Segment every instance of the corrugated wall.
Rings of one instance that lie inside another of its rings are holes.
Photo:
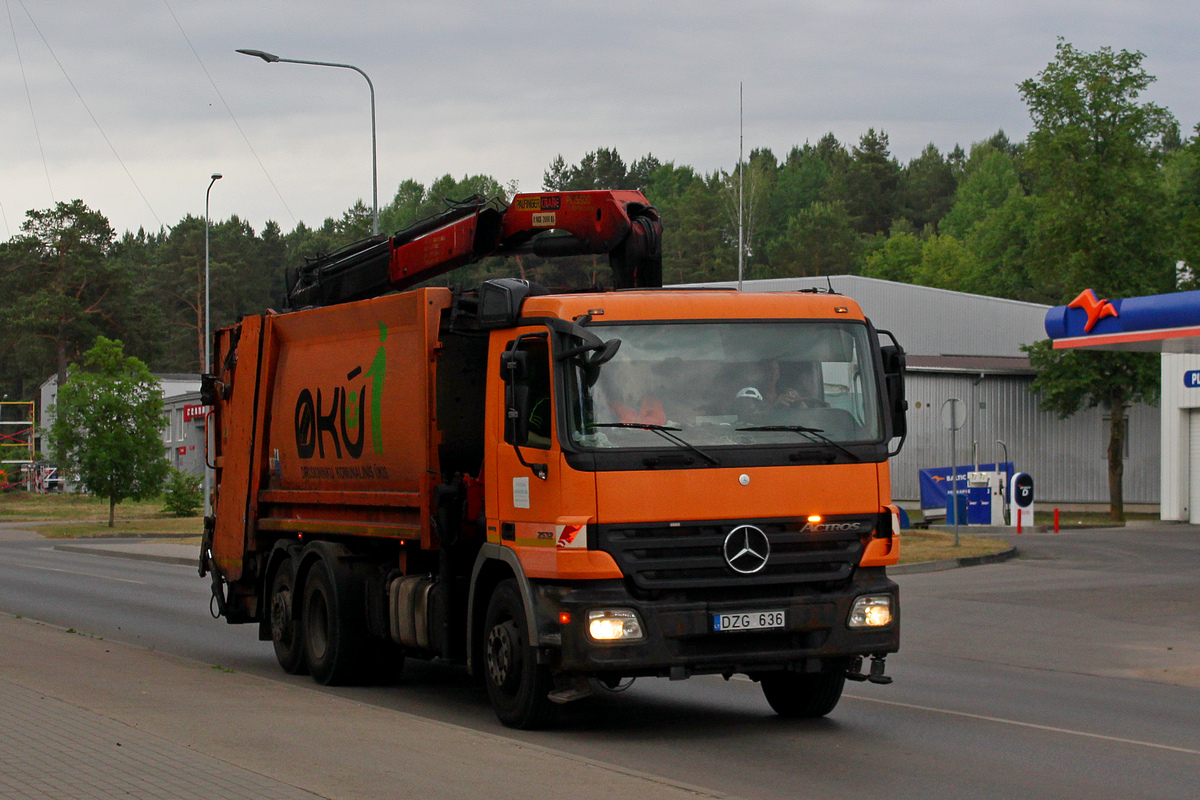
[[[1036,397],[1028,389],[1032,378],[1022,377],[949,374],[908,372],[907,395],[909,402],[909,436],[902,453],[892,463],[893,494],[897,500],[918,501],[918,469],[951,465],[950,433],[944,427],[940,408],[952,396],[966,403],[966,424],[955,435],[959,464],[973,463],[972,441],[979,442],[978,461],[989,462],[1005,458],[1003,449],[994,442],[999,439],[1008,444],[1008,456],[1020,470],[1033,476],[1038,502],[1103,503],[1109,500],[1107,451],[1108,427],[1105,410],[1089,408],[1065,420],[1038,410]],[[1131,410],[1124,478],[1125,503],[1158,503],[1159,497],[1160,450],[1158,409],[1139,405]]]

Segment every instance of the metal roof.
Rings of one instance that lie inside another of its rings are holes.
[[[1025,358],[1019,346],[1046,339],[1044,322],[1050,306],[851,275],[836,275],[825,277],[785,278],[743,281],[743,290],[753,292],[796,291],[802,289],[829,289],[854,299],[877,328],[891,330],[910,356],[971,356]],[[689,286],[736,287],[736,280],[703,284],[685,284]]]

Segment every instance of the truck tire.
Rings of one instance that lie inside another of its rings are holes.
[[[551,704],[548,697],[552,682],[548,666],[537,663],[537,650],[528,642],[528,627],[523,603],[516,580],[508,579],[498,584],[490,598],[483,629],[484,679],[491,704],[499,720],[506,726],[519,729],[534,729],[545,723],[551,711]]]
[[[302,622],[305,657],[313,679],[323,685],[344,685],[358,682],[362,676],[368,640],[361,603],[355,604],[354,597],[361,597],[361,591],[356,591],[354,576],[340,575],[341,580],[335,584],[335,577],[326,561],[322,559],[314,562],[308,573],[304,587]]]
[[[772,709],[780,716],[797,719],[822,717],[830,713],[839,702],[846,680],[842,673],[817,673],[807,674],[782,672],[764,675],[761,679],[762,690]]]
[[[306,658],[303,631],[296,614],[297,602],[294,596],[295,582],[295,569],[289,558],[280,563],[272,580],[268,602],[272,640],[277,661],[285,672],[296,675],[305,674],[308,670]]]

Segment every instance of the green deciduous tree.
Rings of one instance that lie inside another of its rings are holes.
[[[1102,48],[1094,53],[1081,52],[1060,39],[1056,57],[1039,76],[1018,85],[1035,124],[1024,160],[1034,179],[1034,192],[1041,198],[1032,254],[1039,277],[1067,301],[1088,285],[1106,295],[1140,295],[1173,289],[1173,264],[1170,254],[1165,197],[1160,178],[1160,139],[1176,125],[1168,111],[1152,103],[1137,100],[1154,79],[1142,67],[1143,54]]]
[[[1093,53],[1082,52],[1060,38],[1055,59],[1036,77],[1018,85],[1035,124],[1024,159],[1032,174],[1038,202],[1029,266],[1042,290],[1064,303],[1089,286],[1102,297],[1151,294],[1174,289],[1174,275],[1166,201],[1159,170],[1162,138],[1175,128],[1174,120],[1166,110],[1137,98],[1155,79],[1142,68],[1143,53],[1103,48]],[[1057,353],[1044,346],[1030,352],[1039,373],[1035,387],[1042,394],[1041,407],[1067,415],[1086,405],[1104,405],[1112,412],[1108,452],[1111,514],[1123,520],[1123,449],[1128,403],[1156,397],[1159,376],[1147,359],[1134,353]]]
[[[99,336],[92,349],[84,354],[78,367],[72,367],[67,384],[60,386],[49,438],[59,465],[77,477],[87,491],[108,500],[110,505],[109,526],[113,526],[116,505],[124,499],[143,499],[157,495],[168,470],[160,436],[163,422],[162,390],[142,361],[124,355],[122,343]]]
[[[1065,419],[1085,408],[1103,407],[1110,412],[1110,434],[1107,450],[1109,469],[1110,515],[1115,520],[1124,521],[1123,482],[1123,450],[1127,432],[1127,411],[1131,405],[1139,403],[1156,404],[1158,400],[1160,364],[1156,354],[1067,350],[1053,351],[1049,340],[1022,347],[1039,373],[1033,384],[1033,391],[1039,393],[1039,407]]]

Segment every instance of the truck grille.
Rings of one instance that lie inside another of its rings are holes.
[[[597,526],[598,548],[611,554],[624,574],[640,589],[659,590],[722,587],[745,587],[842,581],[848,579],[862,556],[865,536],[875,527],[876,515],[825,518],[826,526],[842,528],[837,531],[804,530],[805,520],[751,520],[691,522],[675,526],[664,523],[614,524]],[[731,568],[725,559],[723,549],[727,535],[740,525],[752,525],[764,531],[770,544],[770,555],[764,568],[752,574],[742,574]]]

